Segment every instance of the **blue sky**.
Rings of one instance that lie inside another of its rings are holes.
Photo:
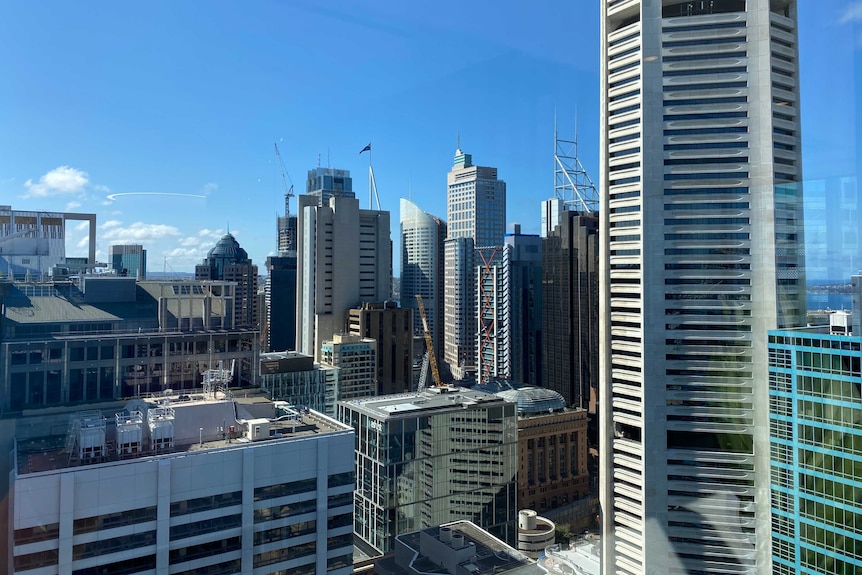
[[[0,6],[0,201],[15,208],[93,212],[98,214],[97,255],[104,261],[110,243],[143,243],[148,250],[150,270],[190,271],[228,226],[263,271],[264,258],[275,249],[275,215],[283,210],[283,194],[272,145],[276,141],[297,191],[303,191],[306,171],[318,164],[350,169],[361,205],[367,206],[368,156],[357,154],[370,140],[382,208],[391,210],[398,271],[398,198],[411,196],[422,208],[445,218],[446,178],[460,131],[462,148],[480,165],[494,165],[508,184],[508,218],[529,234],[539,231],[539,202],[553,194],[553,129],[555,107],[560,135],[571,136],[577,116],[581,161],[598,182],[599,2],[405,2],[360,0],[321,3],[308,1],[91,3],[9,1]],[[856,176],[858,163],[861,2],[800,0],[804,177]],[[69,251],[84,254],[85,231],[72,230]],[[147,195],[107,196],[149,191]]]

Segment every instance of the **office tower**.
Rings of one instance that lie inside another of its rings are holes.
[[[341,574],[352,573],[353,534],[354,436],[352,429],[320,414],[257,401],[254,406],[210,399],[158,405],[136,400],[120,412],[87,411],[71,417],[68,435],[58,426],[48,438],[18,440],[13,456],[9,513],[12,573],[132,573],[143,572]]]
[[[228,233],[222,237],[210,251],[201,264],[195,266],[195,279],[202,280],[219,280],[236,282],[234,317],[236,326],[249,327],[258,327],[257,295],[258,291],[258,269],[232,234]]]
[[[851,276],[851,304],[852,308],[851,317],[851,330],[854,335],[858,336],[862,336],[862,271]]]
[[[395,535],[460,519],[472,521],[507,541],[514,541],[517,457],[517,424],[515,405],[490,394],[453,387],[435,387],[419,392],[338,402],[338,419],[357,430],[356,455],[355,536],[382,553],[392,551]]]
[[[468,379],[475,371],[476,357],[477,293],[475,281],[476,276],[474,243],[471,238],[461,237],[444,241],[444,258],[445,262],[444,285],[443,331],[444,335],[443,361],[455,379],[459,380]]]
[[[274,401],[284,401],[294,405],[306,407],[333,417],[336,413],[339,371],[337,367],[315,363],[313,357],[293,351],[261,353],[259,370],[260,376],[260,388]]]
[[[334,334],[346,332],[348,310],[366,302],[387,301],[391,295],[391,251],[389,211],[359,209],[358,199],[334,194],[322,205],[318,195],[300,195],[298,199],[297,302],[297,350],[320,360],[320,347],[323,341],[331,339]]]
[[[3,277],[21,279],[36,279],[47,274],[55,267],[66,267],[66,253],[67,221],[85,221],[89,223],[87,266],[93,268],[96,262],[96,214],[12,210],[11,205],[0,205],[0,271]]]
[[[131,277],[139,279],[146,279],[146,251],[141,244],[123,244],[109,246],[109,264],[117,275]]]
[[[862,340],[859,336],[831,335],[826,326],[816,328],[769,331],[769,409],[772,533],[772,573],[783,575],[834,573],[859,573],[862,568],[862,419]]]
[[[443,343],[444,243],[447,233],[447,224],[439,218],[423,211],[414,203],[402,198],[400,202],[401,248],[401,271],[400,286],[402,307],[413,309],[413,332],[417,334],[423,333],[422,323],[415,297],[418,293],[422,297],[428,326],[434,343],[436,357],[442,358]]]
[[[296,308],[297,278],[297,260],[295,251],[290,255],[268,256],[266,262],[268,273],[265,283],[265,304],[266,308],[265,321],[262,329],[265,333],[266,351],[284,351],[296,349]]]
[[[592,416],[594,431],[597,432],[596,407],[598,398],[599,254],[598,219],[597,215],[563,210],[558,224],[542,242],[542,300],[550,303],[542,308],[542,385],[557,392],[565,398],[567,404],[588,409]]]
[[[453,169],[448,173],[447,214],[448,222],[447,239],[444,249],[445,273],[444,318],[444,362],[448,364],[454,378],[459,380],[468,378],[476,369],[477,338],[476,303],[478,294],[475,279],[475,270],[479,262],[473,252],[474,248],[501,246],[505,232],[506,198],[506,183],[497,177],[497,168],[472,165],[472,155],[464,153],[459,147],[455,153]],[[472,310],[461,307],[467,303]]]
[[[257,375],[258,337],[255,329],[234,326],[234,284],[222,281],[136,281],[132,278],[101,275],[82,277],[79,283],[49,284],[6,283],[0,313],[3,330],[0,340],[0,400],[0,410],[6,413],[72,404],[117,400],[167,390],[189,390],[201,386],[202,374],[221,363],[228,370],[234,362],[233,386],[254,385]]]
[[[503,246],[476,248],[475,253],[477,264],[476,274],[477,282],[476,289],[477,299],[474,305],[478,320],[476,346],[476,366],[478,382],[483,383],[495,378],[509,378],[509,344],[508,321],[506,305],[507,295],[504,281]]]
[[[504,239],[503,264],[505,289],[506,331],[509,369],[508,377],[514,381],[534,386],[543,386],[542,371],[542,320],[543,316],[542,241],[538,235],[520,234],[520,225],[516,224],[512,234],[507,234]],[[559,312],[556,302],[551,308]]]
[[[376,375],[377,355],[377,343],[374,339],[351,335],[335,334],[331,340],[322,342],[321,351],[321,358],[322,364],[338,368],[338,380],[337,397],[339,401],[371,396],[375,395],[377,387]]]
[[[341,197],[356,198],[352,188],[352,181],[349,170],[337,169],[329,167],[319,167],[308,171],[306,185],[306,195],[317,198],[317,204],[321,206],[328,206],[330,197]]]
[[[408,391],[412,388],[413,340],[414,310],[409,308],[399,308],[397,303],[393,301],[385,302],[368,302],[348,311],[348,332],[353,335],[374,339],[377,343],[377,370],[376,374],[377,388],[374,395],[386,395]]]
[[[805,324],[801,191],[801,168],[796,1],[760,2],[717,0],[704,2],[602,1],[601,246],[601,485],[604,570],[620,573],[771,573],[769,437],[766,332]]]
[[[553,198],[546,200],[541,201],[540,238],[546,238],[560,222],[561,216],[566,209],[564,200],[560,198]]]
[[[519,460],[521,472],[518,477],[518,497],[519,507],[542,511],[552,510],[588,496],[589,490],[589,479],[587,467],[587,411],[580,408],[568,408],[563,397],[558,393],[549,389],[527,386],[495,393],[500,397],[517,404]]]

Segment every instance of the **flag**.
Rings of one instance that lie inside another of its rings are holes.
[[[371,151],[371,144],[369,141],[369,144],[364,147],[359,153],[361,154],[367,151]]]

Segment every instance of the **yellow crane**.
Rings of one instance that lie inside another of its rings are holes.
[[[432,376],[436,387],[443,387],[440,376],[434,351],[433,341],[428,326],[422,296],[417,294],[415,297],[417,301],[418,306],[422,322],[424,335],[426,346],[426,354],[428,355]]]

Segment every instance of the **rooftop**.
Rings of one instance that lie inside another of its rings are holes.
[[[537,575],[545,572],[528,557],[469,521],[458,521],[397,536],[395,555],[378,562],[382,572],[389,573],[457,575]]]
[[[562,395],[553,390],[549,389],[531,386],[526,386],[515,389],[511,389],[498,392],[497,395],[509,401],[517,403],[518,415],[540,414],[539,413],[545,414],[549,412],[562,410],[566,408],[566,402]]]
[[[438,388],[434,387],[417,392],[363,398],[339,402],[355,410],[379,419],[392,418],[400,416],[413,416],[431,411],[441,411],[462,410],[478,404],[488,405],[493,404],[503,405],[508,402],[504,399],[495,395],[460,387],[446,386]]]
[[[168,395],[158,398],[132,400],[118,414],[95,411],[72,414],[67,434],[17,441],[17,475],[55,471],[73,467],[116,464],[133,459],[182,456],[196,451],[239,449],[263,443],[292,441],[317,435],[351,431],[348,426],[317,412],[288,405],[284,402],[272,402],[257,396],[247,399],[236,399],[220,392],[206,396],[202,393]],[[120,445],[129,441],[140,446],[129,453],[120,453]],[[89,448],[97,447],[98,456],[80,457],[82,446]],[[155,438],[161,438],[163,442],[157,446]],[[171,442],[164,442],[169,433]]]

